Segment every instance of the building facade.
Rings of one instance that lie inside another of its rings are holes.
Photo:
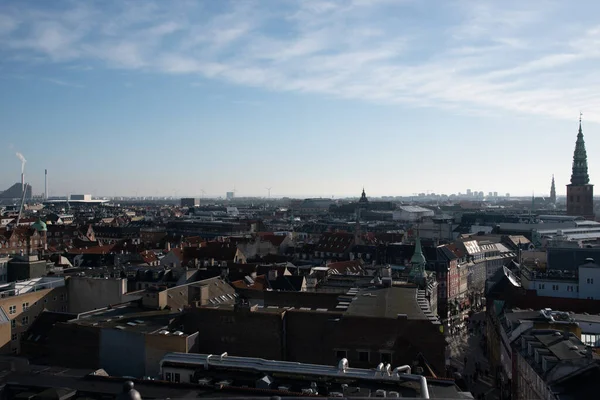
[[[43,277],[26,281],[16,282],[4,288],[0,293],[0,354],[18,354],[20,350],[20,342],[23,335],[41,312],[45,309],[58,312],[67,312],[68,306],[68,298],[64,278]]]

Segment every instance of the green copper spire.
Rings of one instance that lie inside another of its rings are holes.
[[[579,127],[573,159],[571,181],[571,185],[582,185],[589,184],[589,180],[587,160],[587,156],[584,139],[582,131],[581,120],[581,114],[580,116]]]
[[[410,262],[411,264],[411,269],[409,275],[409,281],[413,281],[421,285],[426,277],[425,269],[426,263],[426,259],[423,253],[419,236],[417,236],[415,240],[415,250]]]
[[[414,269],[416,266],[421,267],[424,269],[426,263],[426,259],[423,253],[421,244],[420,239],[421,238],[417,236],[415,240],[415,250],[410,262]]]

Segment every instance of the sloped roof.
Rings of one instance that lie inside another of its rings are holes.
[[[321,237],[318,243],[316,244],[315,251],[323,252],[338,253],[343,253],[350,249],[353,244],[354,246],[354,235],[349,233],[343,232],[335,232],[333,233],[324,233]]]
[[[358,274],[363,272],[362,264],[363,264],[361,260],[353,260],[347,261],[335,262],[327,264],[327,268],[332,272],[338,274]]]
[[[67,253],[70,254],[76,255],[81,254],[95,254],[99,255],[108,254],[112,252],[114,247],[113,245],[105,245],[103,246],[95,246],[84,248],[73,248],[68,250]]]
[[[269,288],[269,284],[265,276],[266,275],[260,275],[253,279],[253,283],[249,285],[246,281],[242,279],[231,282],[231,286],[237,289],[247,289],[263,291]]]

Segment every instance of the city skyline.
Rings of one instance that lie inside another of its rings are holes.
[[[44,169],[48,169],[50,196],[84,193],[107,196],[159,196],[201,194],[224,196],[235,187],[239,195],[268,197],[266,187],[272,188],[271,197],[358,196],[363,185],[371,197],[406,195],[423,192],[448,193],[470,189],[517,196],[548,195],[553,174],[558,196],[565,196],[581,110],[592,184],[600,175],[600,165],[593,156],[599,151],[598,130],[599,82],[594,73],[600,30],[594,18],[600,8],[595,2],[582,2],[574,14],[567,4],[549,3],[439,2],[349,0],[337,2],[203,2],[179,3],[6,1],[0,7],[0,90],[10,95],[0,97],[0,136],[3,142],[0,159],[0,191],[20,180],[21,164],[15,153],[24,154],[26,180],[37,195],[43,192]]]

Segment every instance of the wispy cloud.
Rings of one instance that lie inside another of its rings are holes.
[[[234,104],[245,106],[259,107],[263,105],[263,103],[259,101],[245,100],[235,100],[231,102]]]
[[[57,85],[62,86],[64,86],[76,88],[84,88],[84,86],[76,83],[68,82],[63,80],[51,78],[43,78],[44,81]]]
[[[191,86],[198,76],[277,91],[305,92],[366,101],[471,110],[520,112],[572,119],[580,109],[586,110],[586,119],[600,120],[600,79],[596,75],[596,66],[600,58],[600,28],[591,17],[600,11],[600,5],[590,1],[579,5],[577,16],[568,12],[568,5],[557,2],[478,2],[430,2],[378,0],[302,1],[255,0],[240,2],[97,2],[41,3],[12,3],[0,6],[0,51],[5,59],[21,63],[28,58],[68,66],[78,65],[190,75]]]

